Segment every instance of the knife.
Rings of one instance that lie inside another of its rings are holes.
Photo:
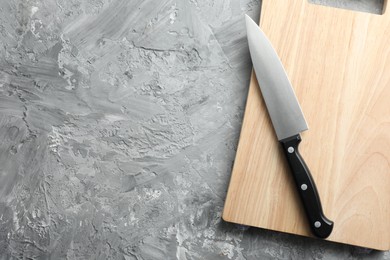
[[[309,129],[291,84],[283,66],[277,54],[272,45],[264,33],[256,23],[246,14],[246,23],[248,43],[251,57],[255,73],[269,114],[277,137],[281,145],[295,181],[296,187],[298,191],[308,219],[310,227],[314,235],[321,238],[326,238],[331,234],[333,227],[333,222],[324,216],[319,195],[314,181],[308,168],[298,150],[298,146],[301,141],[300,133]]]

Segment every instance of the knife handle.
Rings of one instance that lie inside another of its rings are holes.
[[[333,227],[333,222],[324,216],[318,192],[315,183],[307,166],[300,154],[298,150],[298,146],[301,141],[300,134],[279,141],[283,145],[283,149],[292,173],[306,213],[307,219],[309,220],[310,228],[315,235],[320,238],[326,238],[331,234]]]

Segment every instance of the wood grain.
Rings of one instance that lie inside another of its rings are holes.
[[[263,0],[260,25],[275,47],[287,71],[309,125],[309,131],[302,133],[301,153],[310,168],[320,194],[325,215],[335,222],[334,231],[327,240],[381,250],[390,250],[390,10],[381,15],[353,11],[311,4],[304,0]],[[245,114],[238,148],[222,219],[231,222],[311,237],[308,225],[291,176],[267,113],[255,76],[252,74]]]

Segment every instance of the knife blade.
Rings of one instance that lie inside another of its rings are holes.
[[[292,86],[280,59],[268,38],[256,23],[246,14],[246,23],[248,43],[253,66],[260,88],[263,97],[276,134],[277,138],[281,145],[284,153],[287,160],[303,205],[305,210],[308,221],[313,234],[321,238],[327,238],[332,232],[334,223],[325,216],[322,208],[319,194],[312,176],[306,164],[298,150],[298,146],[301,141],[300,133],[308,129],[308,126]]]

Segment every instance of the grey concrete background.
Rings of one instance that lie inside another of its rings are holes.
[[[246,40],[243,14],[247,13],[258,21],[261,1],[256,0],[59,0],[0,0],[0,259],[262,259],[390,259],[390,252],[377,252],[253,228],[244,228],[221,221],[221,214],[237,145],[244,109],[251,66]],[[382,1],[311,1],[380,13]]]

